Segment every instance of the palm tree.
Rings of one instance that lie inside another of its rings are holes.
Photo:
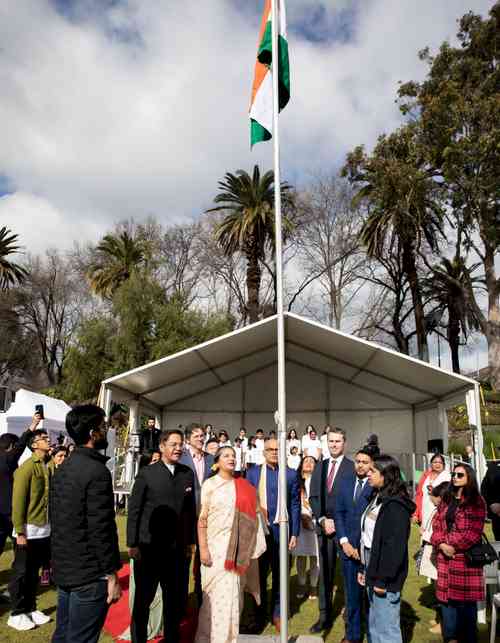
[[[223,212],[227,213],[215,232],[216,239],[228,257],[240,251],[245,255],[247,265],[246,279],[247,295],[246,309],[250,323],[258,321],[260,312],[259,296],[262,276],[261,263],[265,258],[265,249],[267,244],[274,251],[274,171],[268,171],[261,177],[259,167],[255,165],[252,177],[245,170],[237,170],[236,174],[226,173],[224,179],[218,183],[220,191],[213,201],[221,205],[207,210],[207,212]],[[288,193],[290,186],[286,183],[281,183],[281,190],[284,203],[289,203]],[[284,229],[290,228],[290,223],[284,216]]]
[[[469,295],[473,287],[479,285],[482,280],[478,277],[473,277],[472,273],[479,267],[479,263],[468,267],[463,257],[457,255],[451,259],[442,258],[439,264],[432,266],[432,275],[428,281],[427,288],[430,294],[437,305],[436,311],[441,314],[447,311],[446,336],[450,349],[452,360],[452,370],[460,374],[459,350],[461,334],[466,341],[469,329],[478,331],[480,326],[475,308],[471,304]]]
[[[343,172],[353,183],[360,182],[362,186],[355,197],[355,201],[368,203],[368,215],[361,229],[360,236],[369,256],[377,258],[383,255],[387,240],[395,236],[399,241],[402,252],[402,266],[410,288],[414,313],[419,358],[428,361],[428,350],[425,327],[424,307],[417,266],[417,257],[420,249],[425,242],[430,251],[437,251],[439,236],[442,232],[442,214],[436,193],[439,189],[420,156],[415,140],[415,132],[411,124],[388,136],[381,136],[371,157],[367,156],[361,146],[349,155]]]
[[[28,273],[25,268],[9,260],[7,257],[20,251],[20,246],[16,245],[18,240],[18,235],[13,233],[4,226],[0,230],[0,290],[6,290],[15,285],[23,282]]]
[[[143,241],[133,236],[126,230],[116,234],[106,234],[96,248],[96,257],[90,266],[87,272],[91,288],[98,295],[110,299],[119,287],[129,279],[134,270],[145,264],[146,258],[146,249]]]

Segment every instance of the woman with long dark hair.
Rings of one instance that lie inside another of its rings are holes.
[[[482,567],[473,567],[467,560],[466,553],[471,547],[481,541],[486,515],[486,505],[479,492],[475,471],[468,464],[457,464],[454,468],[449,489],[443,498],[434,521],[431,542],[437,554],[437,578],[436,595],[441,607],[443,638],[445,642],[456,643],[462,637],[463,642],[472,643],[477,642],[477,602],[485,599],[485,587]]]
[[[362,570],[358,577],[359,582],[367,587],[369,602],[369,634],[371,643],[402,643],[400,620],[401,591],[408,573],[408,542],[411,525],[411,516],[415,509],[415,505],[409,496],[406,485],[402,479],[399,465],[395,459],[388,455],[380,455],[375,457],[368,473],[368,482],[373,488],[373,496],[361,519],[361,554]]]

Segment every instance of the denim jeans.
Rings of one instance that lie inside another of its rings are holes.
[[[450,601],[447,603],[440,603],[442,619],[442,624],[443,638],[445,642],[452,640],[462,640],[468,643],[477,643],[477,603],[469,601]]]
[[[400,592],[387,592],[383,595],[379,595],[375,593],[372,587],[368,587],[369,613],[368,639],[369,643],[402,643],[402,637],[400,623],[400,614],[401,596]]]
[[[57,621],[52,643],[97,643],[108,611],[107,596],[107,581],[103,579],[73,588],[58,587]]]

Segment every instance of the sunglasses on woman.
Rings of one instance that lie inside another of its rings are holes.
[[[455,477],[459,479],[460,479],[464,478],[466,474],[462,472],[453,472],[451,475],[452,478]]]

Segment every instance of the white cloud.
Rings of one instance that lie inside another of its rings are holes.
[[[79,220],[56,208],[50,201],[45,198],[21,192],[17,192],[0,198],[0,227],[6,225],[18,234],[21,253],[44,254],[47,249],[56,249],[64,252],[72,245],[73,241],[92,240],[98,239],[102,228],[97,222],[93,223],[88,220]]]
[[[19,0],[0,5],[0,80],[3,86],[0,101],[0,173],[11,177],[19,193],[0,201],[0,222],[17,230],[30,250],[56,245],[69,247],[74,239],[95,239],[116,220],[155,214],[166,222],[197,214],[211,203],[217,181],[226,170],[271,164],[271,144],[249,152],[247,110],[257,38],[256,23],[239,11],[231,0],[186,0],[182,3],[159,3],[154,0],[128,0],[114,6],[104,18],[73,23],[57,13],[47,0]],[[400,119],[393,101],[398,81],[422,77],[425,71],[416,54],[425,44],[434,47],[456,33],[456,19],[470,8],[470,0],[440,3],[434,1],[368,0],[359,4],[351,42],[311,43],[297,36],[291,41],[293,98],[282,117],[282,158],[286,177],[296,182],[316,167],[327,168],[339,163],[346,151],[359,143],[372,144],[379,132],[392,128]],[[301,11],[324,6],[326,20],[335,25],[335,12],[354,6],[354,0],[290,1],[290,17],[300,21]],[[474,10],[485,12],[492,3],[488,0],[474,0]]]

